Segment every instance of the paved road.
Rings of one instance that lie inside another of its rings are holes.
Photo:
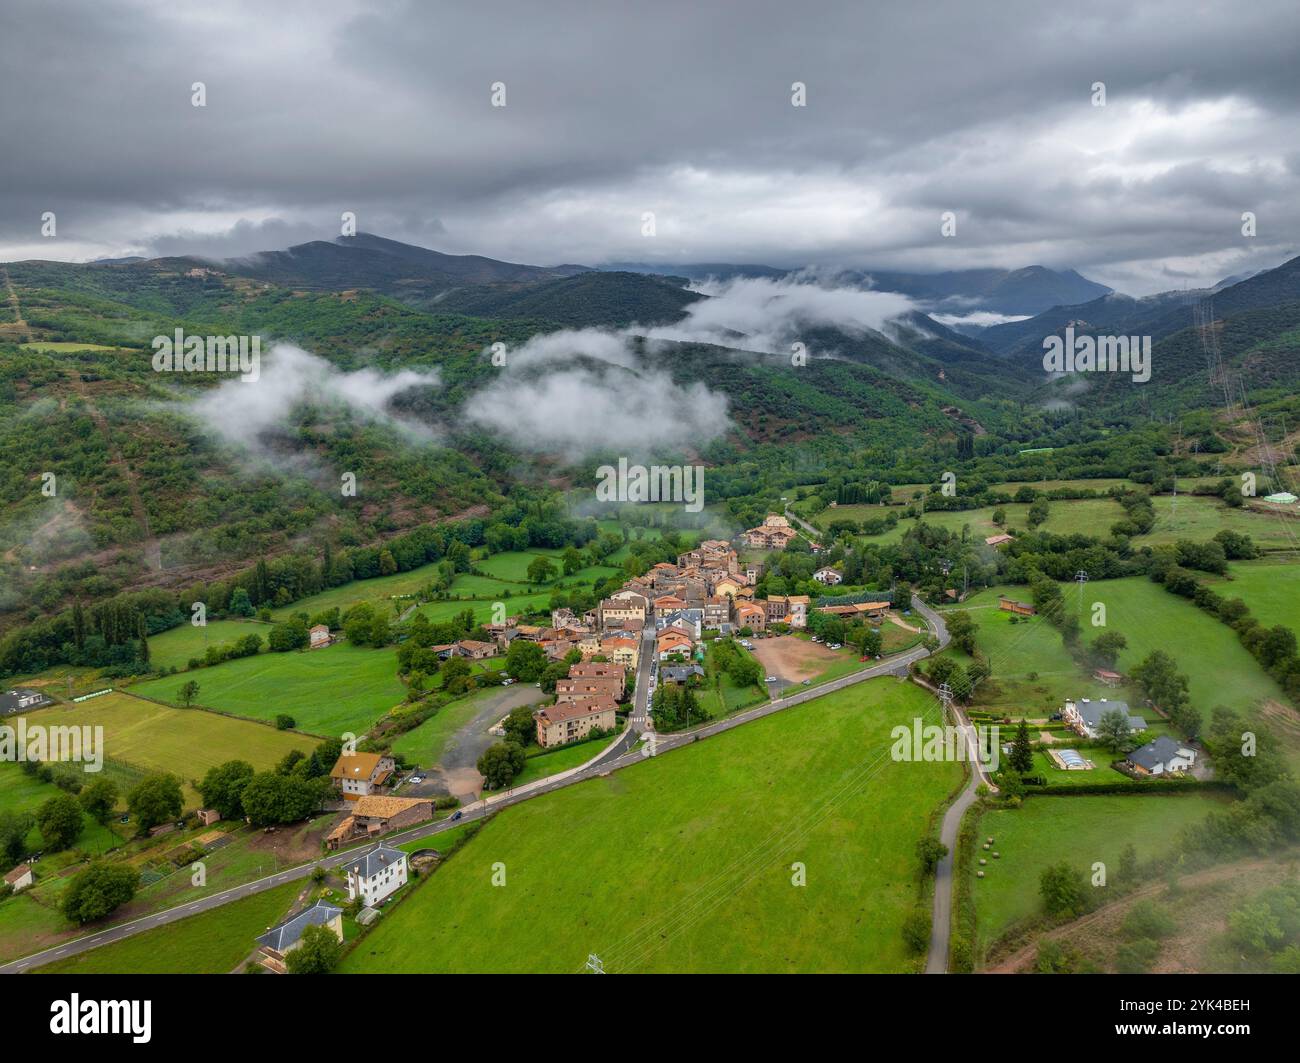
[[[917,647],[865,669],[754,708],[692,730],[664,736],[655,735],[648,743],[639,743],[640,732],[631,724],[606,750],[580,769],[495,795],[465,808],[458,820],[442,820],[383,838],[390,845],[427,838],[481,819],[502,808],[640,763],[647,756],[660,754],[724,732],[863,681],[885,675],[906,675],[911,664],[929,654],[925,647]],[[177,907],[148,915],[0,966],[0,974],[18,973],[159,927],[287,883],[308,878],[317,866],[328,870],[347,863],[366,850],[364,846],[314,861]],[[924,616],[938,635],[941,649],[950,639],[941,617],[915,598],[912,607]],[[637,691],[647,679],[639,668]]]

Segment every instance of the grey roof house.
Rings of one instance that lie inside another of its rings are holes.
[[[1064,721],[1085,737],[1096,737],[1098,727],[1103,717],[1112,712],[1119,712],[1124,715],[1131,731],[1146,731],[1147,725],[1143,718],[1132,715],[1127,702],[1102,699],[1082,699],[1078,702],[1066,701],[1062,716]]]
[[[1193,765],[1196,759],[1196,751],[1189,746],[1166,736],[1162,736],[1128,754],[1126,760],[1138,774],[1156,775],[1185,770]]]
[[[274,955],[282,957],[298,945],[305,929],[310,926],[330,926],[342,940],[342,909],[319,900],[313,907],[303,910],[257,938],[257,942]]]
[[[28,688],[12,688],[0,694],[0,715],[9,715],[31,709],[41,708],[54,703],[53,699],[42,692]]]

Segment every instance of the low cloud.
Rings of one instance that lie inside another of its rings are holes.
[[[390,376],[369,368],[343,373],[325,360],[291,344],[276,344],[265,354],[257,381],[227,380],[198,399],[182,406],[181,411],[195,418],[224,439],[254,447],[266,434],[290,425],[296,413],[304,406],[343,409],[364,419],[388,424],[418,438],[430,439],[434,436],[428,426],[401,416],[392,410],[392,399],[411,388],[440,386],[440,374],[406,369]]]
[[[876,291],[822,280],[813,274],[802,274],[789,278],[736,278],[725,281],[705,281],[695,288],[708,297],[690,304],[681,322],[644,331],[650,339],[709,343],[770,353],[785,353],[810,329],[833,328],[855,336],[871,332],[888,332],[892,321],[918,307],[909,297],[898,293]]]
[[[1027,320],[1029,315],[1007,315],[991,311],[977,311],[965,314],[950,314],[932,313],[928,315],[935,321],[951,328],[974,327],[985,328],[1006,323]]]
[[[675,383],[668,374],[644,364],[631,336],[589,328],[539,335],[509,353],[499,379],[471,396],[462,411],[470,422],[497,434],[515,447],[534,452],[561,453],[572,460],[602,450],[645,456],[666,447],[675,451],[694,450],[730,429],[726,397],[697,382],[685,387]]]

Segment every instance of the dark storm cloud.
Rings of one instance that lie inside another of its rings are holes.
[[[1294,50],[1300,19],[1293,2],[1046,5],[1039,3],[654,3],[249,4],[61,3],[16,0],[0,11],[0,187],[0,258],[176,253],[235,254],[337,235],[342,211],[356,211],[361,228],[446,249],[542,262],[736,260],[928,269],[1039,263],[1075,267],[1127,291],[1154,290],[1176,275],[1202,280],[1274,263],[1294,247],[1300,219],[1295,128],[1300,105]],[[39,238],[40,212],[58,213],[58,240]],[[1255,211],[1260,236],[1242,239],[1240,214]],[[957,214],[957,237],[941,239],[938,214]],[[790,106],[793,81],[807,83],[808,107]],[[208,106],[191,107],[192,82],[206,83]],[[507,107],[490,107],[492,83],[505,82]],[[1107,106],[1091,106],[1091,85],[1105,82]],[[645,211],[655,212],[656,236],[641,235]]]

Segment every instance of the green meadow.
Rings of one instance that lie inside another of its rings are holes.
[[[1091,877],[1093,864],[1101,861],[1113,875],[1125,846],[1133,844],[1140,862],[1162,857],[1176,857],[1175,840],[1181,828],[1201,822],[1208,812],[1222,804],[1219,798],[1182,794],[1167,796],[1124,796],[1032,797],[1017,809],[997,808],[983,814],[978,825],[970,870],[980,955],[1014,924],[1042,913],[1038,878],[1047,866],[1064,861]],[[982,847],[989,836],[995,841],[987,852]],[[974,878],[976,869],[985,871],[984,879]],[[983,868],[978,865],[979,857],[988,860]]]
[[[888,757],[891,727],[933,711],[934,701],[917,687],[887,679],[863,683],[601,778],[573,786],[502,811],[363,939],[341,966],[345,972],[581,970],[589,953],[600,954],[608,971],[910,971],[919,962],[904,949],[900,925],[919,897],[916,839],[962,776],[958,764],[898,763]],[[491,888],[493,866],[506,867],[507,887]],[[806,887],[791,884],[796,862],[806,870]]]
[[[271,625],[254,621],[231,619],[212,621],[199,628],[187,623],[149,637],[150,662],[157,669],[171,668],[184,669],[192,658],[202,658],[209,647],[225,647],[251,633],[260,636],[264,648],[271,630]]]
[[[132,687],[131,692],[178,705],[180,687],[192,679],[200,684],[196,705],[272,723],[278,713],[292,715],[299,729],[316,735],[339,735],[347,731],[359,734],[404,698],[405,689],[398,679],[395,648],[374,649],[341,643],[322,649],[281,653],[264,652],[256,656],[229,661],[213,667],[144,682]]]
[[[303,883],[289,883],[193,916],[39,968],[36,973],[75,974],[153,974],[226,973],[235,969],[256,947],[256,937],[285,918]]]

